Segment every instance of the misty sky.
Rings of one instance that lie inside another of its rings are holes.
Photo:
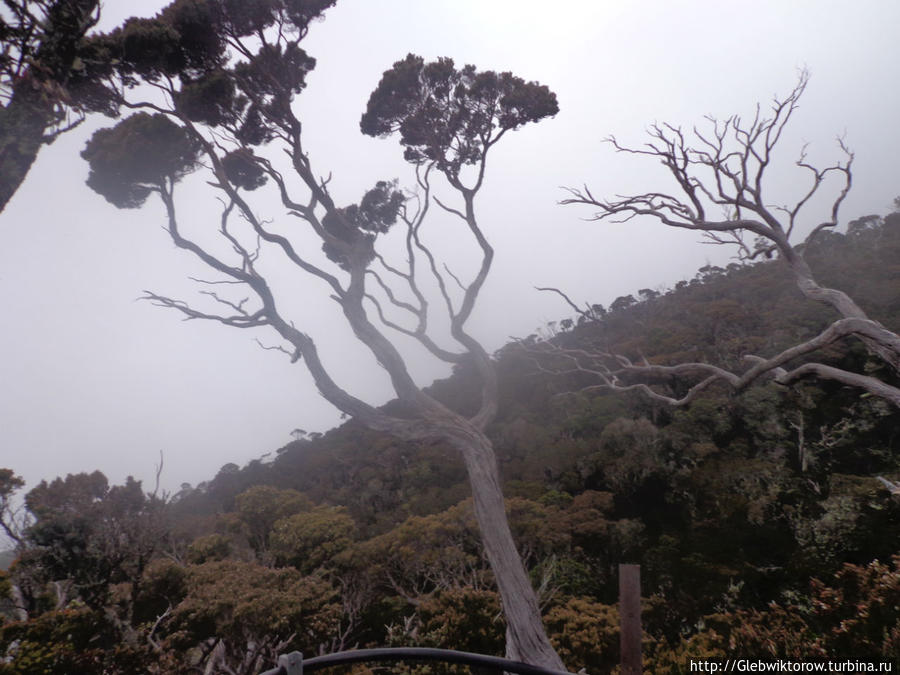
[[[867,213],[885,213],[900,192],[898,114],[900,3],[873,0],[851,3],[816,0],[631,2],[627,0],[540,2],[517,0],[342,0],[313,26],[304,47],[319,62],[298,102],[307,148],[319,174],[333,173],[331,188],[339,203],[355,202],[377,180],[394,178],[409,186],[414,179],[396,139],[372,139],[359,134],[359,117],[382,72],[410,52],[512,73],[547,85],[559,95],[560,115],[510,134],[494,149],[479,206],[481,223],[498,254],[471,328],[491,350],[569,312],[560,299],[533,291],[533,285],[556,285],[578,300],[607,303],[620,295],[673,284],[709,261],[724,265],[731,251],[699,244],[696,233],[667,231],[650,221],[616,225],[585,222],[587,211],[557,205],[565,185],[589,184],[594,194],[607,196],[671,187],[657,165],[616,154],[601,140],[611,133],[630,145],[642,143],[645,126],[660,120],[689,126],[707,115],[752,114],[756,103],[790,91],[802,66],[811,70],[811,81],[780,152],[772,199],[787,199],[806,188],[806,175],[789,170],[806,141],[812,162],[829,163],[838,158],[834,138],[841,133],[855,152],[854,188],[842,211],[842,222]],[[264,330],[255,334],[192,320],[135,300],[146,289],[190,299],[197,290],[185,277],[204,275],[201,267],[169,241],[157,202],[137,211],[118,211],[84,186],[88,166],[78,156],[92,130],[110,122],[94,118],[43,150],[25,183],[0,217],[0,305],[4,314],[0,336],[0,462],[33,483],[71,472],[101,470],[115,483],[132,473],[149,487],[160,451],[165,454],[164,489],[210,479],[225,462],[243,464],[287,443],[294,427],[323,432],[338,422],[338,413],[317,394],[302,364],[290,365],[285,355],[260,349],[253,338],[275,344]],[[377,405],[391,396],[385,375],[354,342],[321,284],[300,279],[292,288],[293,307],[319,343],[323,358],[343,387]],[[209,189],[188,180],[178,194],[191,215],[219,214]],[[165,3],[110,0],[104,4],[104,28],[112,27],[141,7],[141,15],[152,15]],[[464,270],[468,251],[449,230],[435,229],[431,243]],[[447,371],[409,350],[415,373],[424,385]]]

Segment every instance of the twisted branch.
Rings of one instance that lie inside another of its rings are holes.
[[[890,349],[900,349],[900,338],[872,320],[852,318],[837,320],[816,336],[768,358],[745,354],[744,360],[754,364],[742,373],[735,373],[707,363],[689,362],[670,366],[645,363],[637,366],[624,356],[613,353],[561,348],[551,342],[538,345],[519,344],[536,365],[538,371],[554,375],[585,374],[599,379],[601,383],[581,388],[581,392],[604,390],[621,392],[639,391],[653,400],[675,407],[685,407],[714,383],[722,382],[738,393],[765,376],[772,377],[775,382],[786,386],[806,377],[834,380],[878,396],[900,408],[900,389],[875,378],[819,363],[805,363],[788,370],[783,366],[850,336],[867,340]],[[693,379],[702,378],[690,386],[686,394],[678,398],[661,393],[651,388],[652,384],[671,384],[682,379]],[[547,357],[563,360],[569,367],[549,367],[545,365]]]
[[[652,139],[641,148],[632,148],[621,144],[612,136],[608,140],[618,152],[646,156],[662,162],[681,192],[673,194],[657,191],[605,200],[596,198],[587,186],[580,189],[567,188],[570,195],[561,204],[590,206],[594,211],[590,219],[624,222],[640,216],[654,218],[666,226],[702,232],[711,243],[737,245],[740,259],[749,262],[761,255],[768,257],[775,253],[788,265],[799,288],[807,298],[829,305],[844,318],[869,319],[866,313],[844,292],[819,285],[803,256],[803,248],[791,243],[805,208],[832,174],[841,179],[841,187],[832,201],[828,220],[812,225],[803,243],[808,245],[820,232],[838,225],[839,211],[852,185],[853,154],[841,137],[837,142],[843,159],[821,169],[807,162],[805,146],[795,164],[812,178],[811,184],[791,206],[770,206],[764,196],[766,170],[770,167],[774,150],[791,118],[808,83],[809,75],[803,70],[794,88],[785,98],[774,98],[770,116],[763,117],[758,106],[753,121],[746,123],[737,115],[721,120],[708,116],[709,128],[705,132],[693,127],[693,146],[680,128],[668,124],[654,125],[648,132]],[[863,340],[870,352],[900,373],[900,350],[893,341],[889,346],[862,335]],[[709,205],[726,209],[726,220],[710,219],[706,213]],[[759,239],[753,251],[744,241],[746,231],[755,234]]]

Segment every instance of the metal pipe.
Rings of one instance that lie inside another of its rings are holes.
[[[286,655],[294,660],[290,665],[279,660],[279,667],[265,672],[259,675],[303,675],[303,673],[338,665],[360,662],[381,661],[439,661],[479,667],[525,675],[570,675],[564,671],[553,670],[503,658],[453,650],[430,648],[377,648],[369,649],[352,650],[320,656],[305,660],[296,652]]]

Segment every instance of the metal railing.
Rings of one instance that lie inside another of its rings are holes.
[[[362,662],[385,662],[436,661],[471,666],[526,675],[571,675],[563,671],[553,670],[503,658],[453,650],[429,648],[377,648],[345,651],[316,657],[305,660],[300,652],[293,652],[279,657],[277,667],[259,674],[262,675],[300,675],[327,667]]]

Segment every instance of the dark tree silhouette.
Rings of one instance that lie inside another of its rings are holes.
[[[152,194],[164,203],[171,240],[206,264],[218,276],[201,282],[210,305],[191,304],[152,292],[146,296],[152,303],[177,310],[189,319],[207,319],[238,328],[269,328],[283,341],[274,347],[307,366],[321,394],[337,408],[369,427],[406,440],[444,443],[458,451],[468,471],[485,551],[495,576],[507,624],[507,654],[513,658],[562,670],[564,666],[546,638],[536,597],[509,530],[494,451],[484,431],[497,413],[497,378],[491,357],[465,328],[492,264],[493,251],[476,216],[475,199],[484,181],[488,152],[507,132],[557,113],[556,97],[546,87],[505,73],[480,72],[470,65],[458,69],[450,58],[429,63],[411,54],[387,71],[372,95],[360,125],[364,133],[382,137],[399,131],[406,157],[415,167],[418,192],[413,205],[391,181],[379,181],[355,204],[337,205],[325,180],[320,179],[303,144],[302,125],[292,106],[315,62],[300,46],[311,22],[334,3],[273,0],[249,4],[228,0],[205,3],[178,0],[153,19],[132,20],[107,38],[124,57],[115,66],[123,82],[142,80],[156,88],[160,98],[124,102],[140,112],[93,136],[83,154],[91,168],[88,185],[120,208],[138,208]],[[309,318],[288,315],[281,297],[264,272],[278,258],[322,283],[341,308],[348,326],[387,372],[404,411],[393,415],[356,397],[332,378],[304,324]],[[415,339],[435,357],[450,364],[473,363],[481,381],[481,396],[474,414],[465,415],[437,401],[417,386],[385,327]],[[481,259],[473,278],[465,281],[442,265],[420,236],[433,204],[461,220]],[[203,166],[209,170],[208,182],[224,204],[212,233],[220,238],[189,238],[181,228],[175,186],[184,175]],[[395,226],[406,229],[400,263],[392,262],[380,248],[381,236]],[[299,246],[301,230],[316,235],[326,256]],[[433,197],[438,178],[444,178],[458,204]],[[277,226],[263,220],[257,213],[280,208]],[[434,324],[450,326],[447,334],[435,336]],[[432,286],[439,307],[430,302]]]
[[[99,19],[100,3],[96,0],[7,0],[0,8],[0,213],[16,192],[30,169],[42,146],[51,142],[60,134],[77,126],[88,112],[100,112],[112,116],[117,115],[116,92],[105,79],[111,74],[113,55],[104,41],[86,37]]]

